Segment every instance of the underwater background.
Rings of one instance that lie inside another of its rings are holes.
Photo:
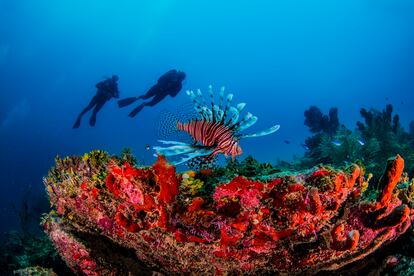
[[[222,85],[235,94],[235,102],[246,102],[249,111],[260,118],[254,128],[259,130],[276,123],[282,126],[275,134],[260,138],[242,140],[243,158],[250,154],[259,161],[274,163],[279,160],[289,161],[305,152],[302,145],[310,133],[304,122],[304,111],[312,105],[318,106],[324,114],[332,107],[338,107],[340,122],[350,129],[355,129],[357,121],[362,119],[359,111],[363,107],[381,110],[388,104],[393,104],[395,114],[399,114],[401,126],[407,129],[410,121],[414,119],[413,107],[414,103],[414,2],[406,0],[382,1],[349,0],[345,1],[217,1],[48,1],[0,0],[0,174],[3,178],[0,182],[0,233],[19,228],[19,210],[22,198],[29,197],[34,221],[48,207],[42,179],[53,164],[55,156],[78,155],[98,148],[118,155],[124,147],[131,148],[140,163],[148,165],[155,161],[154,152],[146,147],[157,144],[156,125],[160,112],[166,108],[174,111],[189,100],[184,90],[201,88],[204,92],[211,83],[217,90]],[[118,74],[121,98],[143,94],[164,73],[173,68],[184,71],[187,75],[182,92],[175,98],[168,97],[154,108],[147,107],[134,119],[127,117],[129,110],[119,109],[113,99],[98,114],[96,126],[91,128],[87,123],[90,115],[86,115],[79,129],[73,130],[72,125],[78,114],[96,92],[95,84],[107,76]]]

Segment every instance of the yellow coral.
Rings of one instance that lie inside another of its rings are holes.
[[[85,153],[82,158],[83,161],[87,161],[89,158],[89,154],[87,153]]]
[[[73,213],[71,212],[67,214],[67,218],[70,220],[73,220]]]
[[[362,184],[361,189],[362,193],[364,193],[367,189],[369,185],[369,181],[372,179],[373,175],[372,173],[369,173],[366,179]]]
[[[202,188],[204,184],[204,182],[199,179],[194,179],[195,175],[196,175],[194,171],[188,171],[182,174],[182,181],[181,183],[184,189],[188,191],[191,195],[194,195],[198,193]]]
[[[408,189],[408,196],[411,201],[414,197],[414,177],[409,184]]]
[[[402,176],[401,177],[400,182],[407,183],[410,181],[409,178],[409,177],[407,172],[403,172]]]
[[[48,195],[49,194],[53,194],[54,192],[52,187],[51,186],[47,186]]]

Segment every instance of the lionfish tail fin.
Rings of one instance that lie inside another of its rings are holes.
[[[271,134],[279,130],[280,126],[281,125],[275,125],[265,130],[258,132],[250,134],[244,134],[238,137],[243,138],[252,138],[264,136]]]

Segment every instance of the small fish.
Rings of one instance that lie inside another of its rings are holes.
[[[333,145],[337,146],[341,146],[342,144],[343,143],[337,140],[333,140],[332,143]]]
[[[305,144],[301,144],[301,145],[305,150],[309,150],[309,147]]]
[[[286,144],[290,144],[290,141],[288,140],[284,140],[285,145]]]
[[[150,145],[148,143],[147,145],[146,143],[145,148],[147,151],[151,149]]]
[[[365,141],[363,139],[359,139],[357,140],[360,145],[363,146],[365,145]]]

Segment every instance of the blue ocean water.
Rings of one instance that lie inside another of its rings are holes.
[[[301,145],[309,133],[304,123],[303,111],[311,105],[318,105],[324,113],[332,106],[339,107],[339,120],[352,130],[360,118],[359,111],[361,107],[383,109],[387,103],[393,104],[395,112],[399,114],[404,128],[414,117],[412,107],[414,103],[414,2],[408,0],[380,1],[353,0],[341,1],[316,0],[312,1],[193,1],[187,0],[133,1],[85,0],[59,1],[0,0],[0,176],[0,222],[0,232],[16,228],[19,222],[11,204],[17,205],[29,186],[31,196],[44,196],[42,178],[53,164],[55,156],[82,154],[93,149],[102,149],[112,153],[119,153],[123,147],[131,147],[138,159],[147,164],[154,162],[153,152],[146,149],[146,145],[155,145],[157,138],[154,127],[158,114],[165,108],[174,109],[187,101],[184,90],[201,88],[206,91],[209,83],[218,88],[223,85],[236,96],[233,100],[247,103],[246,109],[260,118],[254,129],[261,130],[278,122],[282,128],[272,136],[242,140],[244,157],[250,154],[261,161],[291,160],[294,155],[303,155]],[[120,98],[142,94],[155,83],[159,76],[173,68],[185,71],[187,75],[182,92],[175,98],[169,97],[153,108],[145,108],[134,120],[127,116],[131,108],[119,109],[114,100],[107,103],[98,115],[96,127],[88,126],[89,114],[84,117],[80,128],[74,131],[71,127],[78,114],[95,94],[95,84],[106,76],[119,75]]]

